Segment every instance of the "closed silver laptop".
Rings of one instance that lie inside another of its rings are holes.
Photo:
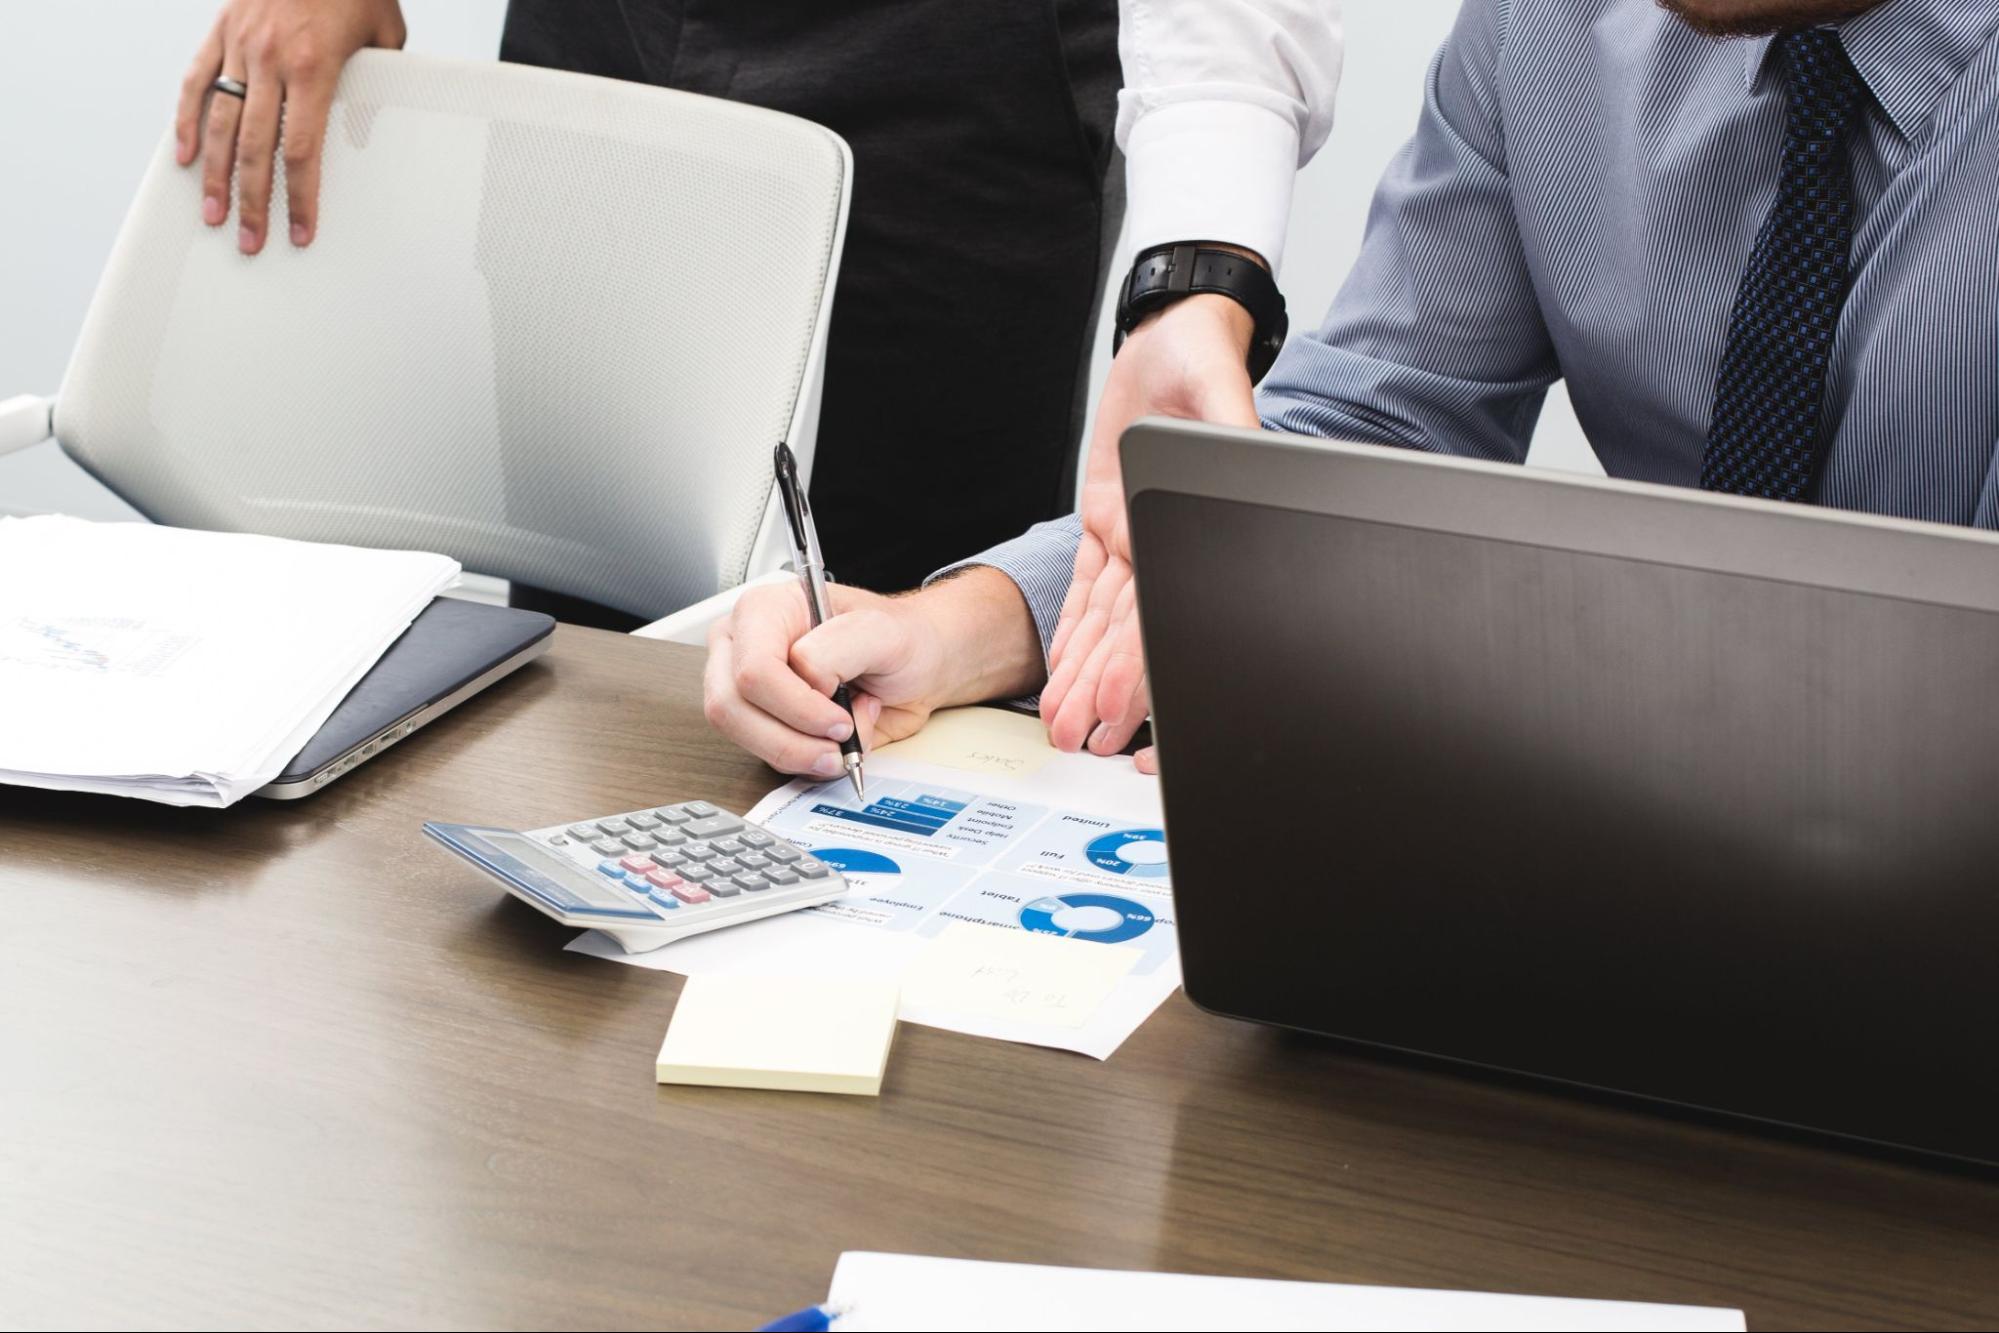
[[[285,801],[311,794],[382,753],[545,653],[557,622],[545,614],[440,596],[430,604],[355,686],[309,742],[257,796]]]

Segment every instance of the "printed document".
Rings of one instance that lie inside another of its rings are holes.
[[[178,805],[227,806],[275,778],[416,616],[459,577],[457,562],[435,554],[373,550],[128,523],[96,523],[46,516],[0,519],[0,783],[133,796]]]
[[[982,707],[939,714],[919,736],[867,756],[868,798],[857,799],[848,780],[792,782],[767,796],[746,817],[840,868],[851,886],[846,897],[828,904],[683,940],[649,952],[631,955],[595,931],[568,947],[620,962],[690,975],[798,971],[903,980],[902,1020],[1107,1058],[1180,983],[1179,957],[1157,780],[1137,773],[1129,758],[1062,754],[1049,747],[1035,719]]]

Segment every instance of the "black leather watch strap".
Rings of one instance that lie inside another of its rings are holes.
[[[1269,272],[1259,264],[1235,252],[1187,242],[1154,247],[1140,253],[1121,287],[1117,311],[1114,350],[1150,314],[1195,293],[1215,293],[1233,298],[1251,314],[1255,326],[1247,359],[1252,384],[1261,380],[1271,366],[1288,333],[1288,317],[1282,296]]]

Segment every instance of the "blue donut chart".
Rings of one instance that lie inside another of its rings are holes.
[[[1103,872],[1147,878],[1160,878],[1167,875],[1168,867],[1165,861],[1140,862],[1129,860],[1119,853],[1130,844],[1164,844],[1165,837],[1162,829],[1133,829],[1104,834],[1090,841],[1085,848],[1086,857],[1092,867]]]
[[[903,868],[891,858],[870,850],[847,848],[814,849],[813,856],[845,873],[901,874]]]
[[[1154,915],[1148,908],[1131,900],[1106,894],[1084,893],[1069,893],[1035,900],[1021,907],[1019,917],[1022,927],[1030,931],[1060,935],[1093,942],[1118,943],[1130,940],[1146,933],[1154,923]],[[1057,914],[1067,908],[1092,908],[1108,909],[1119,914],[1122,919],[1118,924],[1101,930],[1073,931],[1062,928],[1056,921]]]

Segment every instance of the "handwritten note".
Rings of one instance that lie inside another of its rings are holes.
[[[1043,725],[1037,717],[996,708],[972,707],[940,711],[931,717],[925,727],[914,736],[883,749],[883,753],[917,761],[970,771],[1021,777],[1034,773],[1058,753],[1048,742]]]
[[[903,980],[903,1000],[910,1008],[942,1010],[1069,1029],[1086,1023],[1141,957],[1139,950],[1056,935],[953,920],[913,961]]]

